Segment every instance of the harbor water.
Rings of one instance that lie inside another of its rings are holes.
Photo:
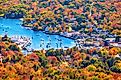
[[[22,22],[21,20],[17,19],[8,19],[0,18],[0,35],[3,36],[6,34],[10,37],[15,36],[22,36],[27,37],[31,39],[31,45],[27,48],[32,48],[36,50],[44,48],[45,49],[53,48],[57,49],[55,48],[59,48],[63,47],[61,48],[67,47],[71,48],[71,47],[75,46],[74,40],[67,38],[57,35],[50,35],[46,34],[41,31],[35,31],[28,29],[24,28],[26,27],[21,26]],[[48,43],[50,43],[50,47],[49,48],[47,47]],[[61,43],[59,40],[57,39],[61,39]]]

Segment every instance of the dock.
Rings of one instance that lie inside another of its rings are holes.
[[[15,42],[20,48],[21,49],[26,49],[26,47],[31,45],[31,39],[27,37],[23,36],[12,36],[11,39],[11,41]]]

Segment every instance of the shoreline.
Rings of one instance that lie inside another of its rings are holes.
[[[65,36],[58,33],[51,33],[51,32],[39,29],[40,30],[35,30],[29,26],[25,26],[22,24],[20,24],[21,26],[27,29],[35,31],[41,31],[46,34],[51,35],[56,35],[70,39],[75,40],[74,38]],[[23,21],[23,18],[10,18],[0,17],[0,18],[7,19],[17,19],[21,21]]]
[[[23,23],[19,25],[21,25],[21,26],[27,29],[35,31],[41,31],[46,34],[53,35],[58,35],[69,39],[76,40],[76,39],[75,35],[74,37],[72,36],[73,34],[71,36],[69,35],[69,36],[67,35],[71,33],[73,32],[67,33],[66,32],[66,36],[65,33],[62,32],[62,35],[61,32],[52,32],[46,31],[42,29],[37,29],[31,28],[34,26],[24,25]],[[21,21],[23,21],[23,18],[10,18],[0,17],[0,18],[7,19],[17,19]],[[76,35],[78,35],[77,33]]]
[[[35,43],[36,45],[35,46],[33,45],[29,47],[28,48],[28,49],[33,48],[34,50],[39,49],[46,48],[47,42],[49,40],[46,40],[45,45],[45,46],[40,48],[40,46],[39,46],[37,42],[38,42],[40,39],[41,41],[41,38],[45,39],[49,38],[50,37],[54,37],[52,36],[56,37],[51,39],[53,40],[52,43],[54,42],[55,46],[53,45],[52,44],[51,48],[55,48],[55,50],[57,45],[55,43],[56,40],[58,43],[58,40],[66,40],[64,41],[63,41],[65,44],[63,44],[64,47],[63,48],[67,45],[65,45],[67,43],[68,46],[69,44],[71,49],[73,46],[74,45],[70,45],[72,44],[70,43],[75,41],[73,40],[72,39],[67,37],[67,38],[63,36],[58,33],[49,33],[45,31],[41,30],[35,31],[36,30],[32,30],[32,26],[30,29],[30,27],[20,26],[22,25],[22,21],[21,23],[20,19],[14,19],[4,18],[0,18],[0,21],[2,21],[2,20],[6,22],[3,22],[3,27],[3,29],[5,24],[4,23],[10,21],[9,23],[11,24],[6,25],[7,26],[12,26],[11,23],[12,20],[13,23],[12,24],[15,24],[13,25],[14,27],[13,28],[15,29],[9,29],[7,31],[9,32],[9,30],[10,30],[10,32],[8,35],[8,36],[13,37],[11,35],[12,31],[13,30],[15,31],[15,34],[13,34],[12,35],[15,35],[17,32],[18,34],[17,33],[18,37],[20,35],[21,37],[21,33],[19,34],[20,33],[16,31],[18,31],[17,29],[21,30],[22,28],[22,31],[25,31],[24,35],[25,34],[28,34],[24,36],[27,37],[27,36],[32,39],[34,45]],[[36,43],[36,38],[34,38],[34,40],[32,36],[34,35],[30,36],[28,35],[30,35],[29,32],[30,32],[31,33],[35,33],[35,35],[37,35],[36,32],[39,34],[39,33],[44,35],[45,36],[41,37],[43,35],[38,36],[40,37],[37,36],[38,40],[37,38],[37,41]],[[0,32],[3,33],[3,32],[4,31]],[[1,24],[0,26],[2,26]],[[18,27],[19,25],[19,29]],[[26,31],[28,31],[27,33]],[[68,41],[69,39],[69,43]],[[40,41],[39,43],[41,43]],[[58,48],[60,48],[59,46]],[[50,49],[49,47],[48,49]],[[18,23],[15,23],[16,22]],[[19,23],[21,24],[18,24]],[[44,37],[46,38],[43,38]]]
[[[25,26],[22,24],[21,26],[30,30],[36,31],[40,31],[46,34],[51,35],[56,35],[70,39],[75,40],[74,38],[62,35],[61,34],[61,33],[52,32],[51,34],[51,32],[40,29],[36,30],[32,28],[29,26]],[[19,18],[19,20],[20,20],[20,19]]]
[[[21,27],[25,28],[25,29],[29,29],[29,30],[36,31],[38,32],[41,31],[42,33],[48,34],[48,35],[57,35],[68,39],[70,39],[75,41],[76,40],[80,39],[78,38],[78,35],[80,35],[80,33],[79,34],[78,33],[76,35],[75,32],[67,33],[67,32],[49,32],[49,31],[46,31],[42,29],[35,29],[32,27],[28,25],[26,26],[26,25],[24,26],[24,24],[18,24],[21,25]],[[22,21],[23,20],[23,18],[20,18],[18,20]],[[10,18],[3,18],[3,19],[10,19]],[[73,33],[75,34],[73,35]],[[88,35],[89,36],[89,35]],[[78,38],[78,39],[77,38]],[[81,39],[81,38],[80,38]]]

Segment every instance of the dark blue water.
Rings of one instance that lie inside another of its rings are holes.
[[[23,22],[17,19],[6,19],[0,18],[0,35],[1,35],[3,36],[6,32],[10,38],[11,37],[15,35],[20,36],[24,36],[28,37],[32,39],[32,43],[30,47],[29,45],[29,48],[37,49],[41,49],[43,48],[47,49],[46,46],[49,41],[48,36],[50,37],[51,41],[51,47],[49,48],[57,48],[56,42],[57,43],[59,44],[59,41],[57,39],[63,39],[62,40],[62,45],[63,49],[65,47],[73,47],[74,45],[74,41],[70,39],[56,35],[49,35],[44,33],[40,31],[38,32],[39,31],[35,31],[29,30],[20,25],[20,24]],[[41,41],[39,40],[43,39],[44,41],[44,45],[41,46],[43,47],[40,47]],[[57,47],[60,48],[60,47],[61,46]],[[32,38],[33,36],[33,40]],[[54,38],[58,38],[56,39]]]

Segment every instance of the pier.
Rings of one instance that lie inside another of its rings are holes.
[[[11,40],[17,44],[19,44],[17,45],[21,48],[19,49],[23,49],[27,50],[27,48],[26,47],[31,45],[31,39],[27,37],[23,36],[15,36],[11,37]]]

